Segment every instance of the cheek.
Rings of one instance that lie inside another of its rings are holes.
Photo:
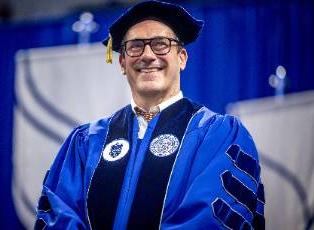
[[[125,69],[131,71],[129,70],[133,70],[133,67],[136,61],[137,60],[132,60],[132,58],[127,57],[124,62]]]
[[[166,70],[170,73],[168,74],[174,75],[178,74],[180,72],[180,68],[181,66],[179,60],[176,58],[171,59],[173,60],[169,60],[168,65],[168,70]]]

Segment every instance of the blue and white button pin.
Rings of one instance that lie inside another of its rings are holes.
[[[103,158],[108,161],[116,161],[122,158],[128,153],[129,147],[129,143],[127,140],[123,139],[117,139],[107,144],[102,153]]]
[[[164,157],[168,156],[172,154],[176,151],[179,146],[180,143],[177,137],[171,134],[163,134],[153,139],[150,145],[150,152],[154,155],[158,157]]]

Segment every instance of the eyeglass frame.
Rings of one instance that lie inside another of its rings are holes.
[[[172,38],[160,36],[151,38],[143,39],[133,39],[122,42],[121,47],[121,53],[126,54],[130,57],[138,57],[142,56],[145,50],[147,44],[155,55],[160,55],[162,56],[168,54],[171,50],[171,48],[173,44],[172,42],[176,42],[177,43],[176,46],[184,47],[184,43],[178,39],[176,38]],[[166,39],[171,42],[169,42],[169,46],[167,52],[159,54],[158,52],[156,53],[155,53],[156,51],[152,48],[151,44],[154,39]],[[132,56],[127,52],[126,48],[126,44],[131,41],[142,41],[144,44],[142,50],[139,55]]]

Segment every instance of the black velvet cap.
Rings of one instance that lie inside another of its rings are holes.
[[[192,16],[182,7],[178,5],[159,1],[146,1],[137,4],[129,9],[123,14],[111,25],[109,29],[109,33],[112,39],[112,50],[119,52],[123,38],[130,27],[146,19],[155,19],[164,23],[172,29],[183,44],[186,45],[194,41],[198,36],[203,26],[203,21],[197,19]],[[102,42],[106,47],[110,37],[109,37]]]

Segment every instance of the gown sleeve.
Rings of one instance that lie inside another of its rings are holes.
[[[182,173],[186,179],[185,184],[180,192],[177,196],[181,197],[178,205],[162,222],[161,229],[190,229],[265,229],[264,212],[264,191],[260,176],[261,169],[260,168],[258,154],[252,138],[239,119],[233,116],[227,116],[216,115],[213,121],[209,122],[205,130],[201,130],[204,134],[199,136],[196,140],[186,144],[187,148],[192,148],[190,154],[195,154],[193,160],[185,164],[190,164],[188,173],[186,170]]]
[[[84,184],[84,175],[86,155],[88,143],[87,133],[88,131],[88,125],[74,129],[63,144],[56,157],[50,169],[47,173],[44,179],[42,193],[38,203],[36,220],[35,225],[35,229],[86,229],[86,225],[87,221],[85,217]]]

